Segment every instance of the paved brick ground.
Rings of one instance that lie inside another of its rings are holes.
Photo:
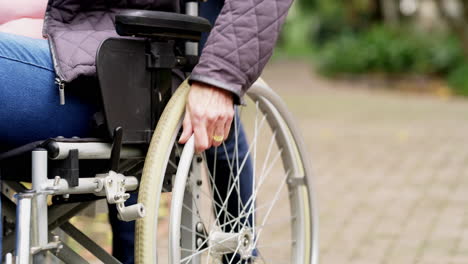
[[[428,96],[404,95],[360,85],[362,89],[355,89],[355,84],[325,81],[311,75],[306,67],[294,65],[274,63],[265,72],[265,79],[271,83],[290,105],[300,124],[310,151],[316,173],[315,183],[317,192],[320,215],[320,243],[321,263],[331,264],[352,263],[366,264],[385,263],[391,264],[420,263],[468,263],[468,100],[454,99],[444,99]]]
[[[320,214],[320,243],[321,263],[330,264],[423,264],[455,264],[468,263],[468,100],[455,99],[445,100],[429,96],[403,95],[398,93],[382,91],[365,83],[327,81],[312,75],[309,67],[295,63],[273,63],[265,71],[264,78],[284,97],[298,121],[311,154],[316,174],[315,180]],[[101,227],[93,233],[109,248],[109,227]]]

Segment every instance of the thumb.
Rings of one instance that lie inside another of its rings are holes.
[[[183,130],[178,142],[181,144],[185,144],[188,140],[192,134],[193,132],[192,124],[190,116],[190,112],[187,110],[186,110],[183,122]]]

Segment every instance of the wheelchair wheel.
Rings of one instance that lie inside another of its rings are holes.
[[[165,145],[165,149],[158,148],[155,153],[166,161],[158,168],[159,174],[152,177],[162,179],[167,172],[163,168],[177,167],[177,173],[172,194],[169,228],[169,258],[158,258],[160,263],[318,263],[317,230],[318,224],[309,180],[311,172],[304,145],[283,102],[263,81],[258,80],[249,91],[247,105],[238,109],[230,137],[235,141],[234,146],[225,144],[200,156],[193,156],[193,139],[186,144],[182,152],[178,150],[178,164],[169,159],[175,148],[175,136],[179,131],[185,100],[186,90],[177,91],[183,96],[174,97],[173,101],[181,101],[168,107],[179,108],[169,119],[174,123],[169,130],[166,125],[164,140],[170,143]],[[141,239],[143,233],[155,234],[156,218],[146,217],[137,224],[137,263],[154,263],[157,256],[138,256],[142,252],[151,252],[155,255],[155,235],[153,241]],[[249,142],[248,147],[240,150],[240,145],[242,130]],[[151,211],[147,204],[149,198],[140,191],[140,202],[145,204],[147,211]]]
[[[162,194],[163,192],[163,181],[170,162],[171,151],[175,145],[177,133],[181,126],[180,118],[183,114],[185,109],[185,101],[190,88],[186,81],[176,91],[167,105],[159,120],[151,141],[147,154],[143,170],[139,189],[138,202],[145,206],[146,213],[145,217],[137,220],[135,230],[135,262],[140,264],[157,263],[157,258],[158,254],[157,249],[158,221]]]

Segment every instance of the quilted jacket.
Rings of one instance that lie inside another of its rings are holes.
[[[204,48],[199,63],[192,72],[191,80],[207,83],[233,92],[236,96],[236,101],[240,102],[247,89],[260,75],[272,52],[292,0],[225,0],[224,5]],[[179,1],[175,0],[49,0],[45,18],[43,34],[49,41],[57,76],[59,82],[68,83],[80,76],[92,76],[96,74],[95,62],[96,52],[101,42],[107,38],[117,36],[114,27],[114,16],[119,10],[124,8],[157,10],[162,11],[179,12]]]

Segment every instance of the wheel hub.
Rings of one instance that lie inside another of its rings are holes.
[[[254,249],[255,240],[254,242],[254,236],[250,229],[246,229],[242,232],[241,232],[238,238],[239,240],[239,250],[238,252],[242,259],[247,259],[251,257]]]
[[[254,244],[255,244],[253,232],[248,228],[244,228],[241,232],[235,233],[228,233],[220,231],[214,231],[210,233],[209,240],[209,244],[211,247],[211,256],[218,258],[226,254],[235,253],[239,254],[242,259],[249,259],[252,255],[254,248]]]

